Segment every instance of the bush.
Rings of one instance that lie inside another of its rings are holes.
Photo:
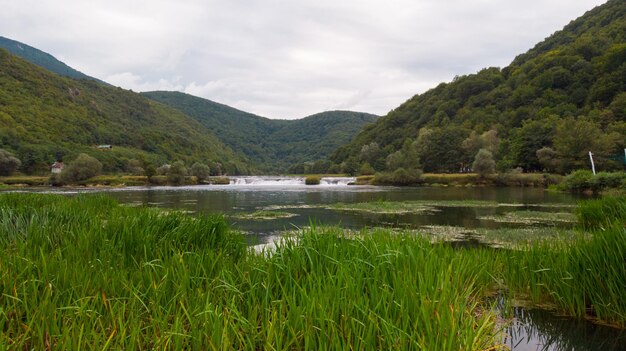
[[[305,179],[305,184],[308,185],[319,185],[320,183],[321,177],[317,176],[307,176]]]
[[[565,177],[565,179],[560,188],[564,190],[577,192],[588,191],[598,192],[605,189],[612,188],[621,188],[626,181],[626,172],[601,172],[594,176],[590,170],[579,170],[573,172]]]
[[[422,182],[422,176],[423,172],[420,170],[407,170],[403,168],[399,168],[392,173],[377,173],[372,182],[373,184],[380,185],[391,185],[404,186],[418,184]]]
[[[102,170],[102,164],[95,158],[81,152],[74,161],[64,168],[59,178],[61,183],[73,183],[85,180],[100,174]]]
[[[0,149],[0,176],[10,176],[16,169],[20,167],[21,161],[10,153],[4,149]]]

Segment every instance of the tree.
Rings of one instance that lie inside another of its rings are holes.
[[[197,162],[192,165],[191,170],[191,175],[195,176],[198,180],[198,182],[202,182],[207,179],[210,175],[210,169],[208,165],[201,163]]]
[[[167,175],[171,167],[171,165],[169,164],[164,164],[156,168],[156,174],[162,176]]]
[[[366,163],[363,163],[360,169],[360,174],[363,175],[372,175],[376,172],[375,171],[371,165],[369,163],[365,162]]]
[[[151,181],[153,176],[155,176],[157,172],[155,166],[151,163],[149,163],[144,166],[145,176],[146,176],[148,181]]]
[[[129,160],[127,165],[127,169],[131,174],[139,176],[144,175],[145,171],[140,160],[134,159],[130,159],[132,160]]]
[[[461,146],[462,142],[466,139],[468,132],[462,128],[453,126],[444,128],[435,128],[424,134],[420,131],[418,138],[417,150],[419,150],[419,159],[423,166],[424,171],[429,172],[454,172],[459,170],[460,165],[464,162],[465,158]]]
[[[472,165],[474,172],[478,173],[480,177],[484,177],[489,174],[495,173],[495,162],[492,153],[485,149],[480,149],[476,155],[474,161]]]
[[[588,152],[592,151],[597,166],[606,160],[606,156],[610,155],[614,150],[620,137],[619,133],[604,133],[600,128],[598,124],[583,118],[566,118],[559,123],[554,139],[554,148],[559,157],[566,172],[576,169],[589,168],[589,163]]]
[[[360,156],[360,160],[368,163],[374,167],[372,168],[378,169],[382,169],[384,166],[384,160],[383,155],[378,143],[372,142],[363,146],[361,149]]]
[[[536,155],[540,163],[543,167],[544,171],[551,172],[555,172],[559,167],[559,162],[557,157],[557,153],[551,148],[547,147],[544,147],[536,151]]]
[[[521,167],[528,172],[534,170],[539,171],[543,168],[537,158],[536,151],[544,147],[550,147],[552,144],[552,139],[555,132],[554,124],[555,120],[551,118],[543,121],[538,121],[530,120],[524,123],[523,126],[515,131],[512,137],[510,147],[510,157],[514,166]]]
[[[0,149],[0,176],[8,176],[12,174],[16,169],[20,167],[21,161],[10,153],[4,149]]]
[[[95,158],[86,154],[82,153],[77,156],[77,158],[64,168],[60,176],[61,181],[64,183],[68,183],[77,182],[88,179],[100,174],[102,170],[102,163]]]
[[[174,185],[183,185],[185,182],[185,177],[187,174],[187,169],[182,161],[175,161],[171,166],[168,171],[167,176],[168,182]]]

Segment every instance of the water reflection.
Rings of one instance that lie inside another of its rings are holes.
[[[580,321],[565,317],[561,317],[544,310],[526,310],[522,308],[514,308],[514,321],[507,329],[507,335],[502,342],[512,350],[519,351],[593,351],[597,350],[616,351],[626,351],[626,330],[620,330],[607,326],[599,325],[586,321]]]
[[[282,207],[284,211],[296,214],[296,217],[269,221],[233,220],[233,226],[240,230],[262,236],[271,234],[275,231],[307,226],[312,220],[319,224],[336,225],[354,229],[366,227],[387,226],[416,228],[427,225],[440,225],[473,228],[488,228],[515,227],[515,225],[479,219],[481,217],[498,215],[511,210],[498,207],[440,207],[436,213],[380,214],[360,212],[343,212],[317,207],[340,202],[347,203],[382,201],[399,201],[422,200],[442,201],[451,200],[474,200],[493,201],[501,203],[534,205],[543,203],[572,204],[577,200],[570,195],[547,193],[543,189],[527,188],[410,188],[343,186],[303,186],[293,185],[281,187],[273,186],[258,186],[231,185],[227,186],[206,186],[159,188],[136,188],[110,192],[123,203],[138,205],[177,208],[196,213],[219,213],[227,215],[242,212],[250,212],[269,207]],[[520,206],[514,210],[531,208]]]

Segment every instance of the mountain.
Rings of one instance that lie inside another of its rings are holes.
[[[475,74],[457,77],[450,83],[443,83],[425,93],[416,95],[371,125],[364,128],[351,142],[335,151],[330,159],[346,171],[355,173],[367,163],[378,171],[393,171],[399,168],[421,168],[429,172],[456,172],[469,169],[479,149],[484,148],[491,152],[500,170],[504,171],[519,167],[526,171],[539,171],[566,172],[588,166],[588,152],[593,151],[597,168],[604,170],[624,168],[623,148],[626,144],[626,2],[622,0],[611,0],[586,13],[546,39],[527,52],[516,57],[507,68],[485,68]]]
[[[0,36],[0,47],[21,58],[43,68],[62,76],[78,79],[84,79],[93,80],[104,83],[96,78],[87,75],[70,67],[53,56],[47,53],[23,43]]]
[[[209,100],[178,92],[156,91],[141,94],[147,97],[177,109],[194,118],[217,135],[226,145],[245,154],[251,163],[265,172],[274,173],[281,172],[296,166],[326,158],[333,150],[349,141],[363,126],[376,120],[377,116],[364,113],[345,111],[328,111],[297,120],[273,120],[238,110]]]
[[[93,80],[78,80],[60,76],[26,61],[0,48],[0,147],[9,150],[22,160],[22,171],[26,173],[42,173],[47,171],[49,165],[59,156],[70,160],[79,153],[85,152],[99,159],[103,163],[105,172],[125,171],[130,159],[145,159],[157,165],[182,159],[189,165],[196,161],[213,164],[220,163],[224,171],[231,174],[250,172],[243,156],[220,142],[213,132],[194,119],[176,110],[132,92],[102,84]],[[101,144],[113,145],[112,149],[104,151],[94,147]]]

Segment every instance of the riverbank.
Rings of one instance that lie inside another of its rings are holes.
[[[73,186],[86,186],[90,187],[105,186],[115,187],[132,186],[164,186],[169,185],[168,180],[166,176],[153,176],[149,178],[145,176],[117,175],[100,175],[89,179],[71,184],[67,184]],[[40,176],[13,176],[11,177],[0,177],[0,185],[4,185],[10,187],[53,186],[50,181],[50,177]],[[196,176],[186,176],[184,185],[193,185],[204,184],[225,185],[230,184],[230,178],[218,176],[214,177],[210,177],[200,183]]]
[[[503,325],[489,298],[495,294],[507,296],[509,301],[523,300],[527,305],[548,306],[578,318],[592,318],[622,327],[626,326],[625,279],[626,230],[622,223],[626,209],[626,199],[604,199],[586,203],[577,210],[581,228],[577,237],[530,244],[513,251],[481,247],[459,250],[448,244],[434,244],[420,236],[383,229],[365,230],[347,236],[341,228],[311,228],[298,233],[296,239],[279,242],[271,255],[257,254],[246,249],[241,235],[231,231],[221,217],[191,216],[179,212],[121,206],[105,195],[62,196],[35,194],[0,194],[0,303],[2,307],[0,344],[7,348],[87,348],[142,349],[146,348],[323,349],[348,348],[466,350],[504,349],[500,343]]]

